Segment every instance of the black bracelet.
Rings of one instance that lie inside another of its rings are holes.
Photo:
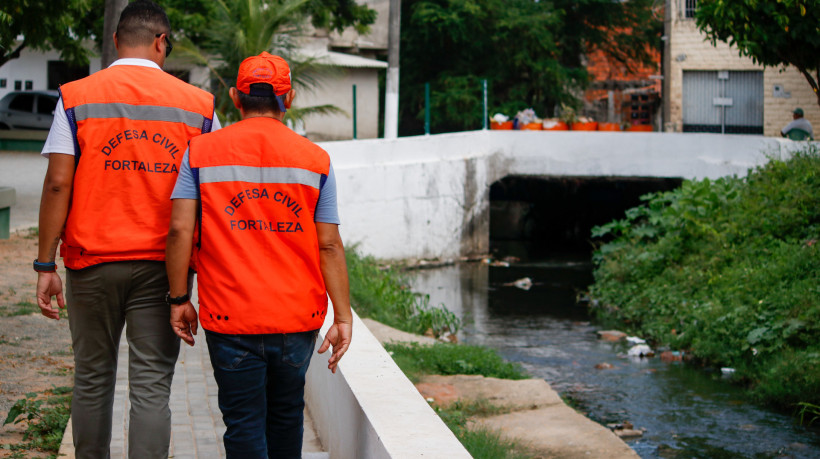
[[[36,258],[33,263],[33,269],[37,272],[45,272],[43,273],[56,272],[57,267],[55,262],[39,262]]]

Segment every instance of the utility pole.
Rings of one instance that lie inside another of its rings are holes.
[[[122,11],[128,3],[128,0],[105,0],[104,21],[104,26],[102,44],[102,53],[101,60],[102,68],[108,67],[117,57],[117,53],[114,45],[113,36],[116,30],[120,15]]]
[[[399,96],[399,52],[401,0],[390,0],[389,7],[388,54],[388,66],[386,76],[386,83],[384,129],[384,139],[394,139],[398,137],[398,118]]]

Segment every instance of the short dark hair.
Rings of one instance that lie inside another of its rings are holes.
[[[280,112],[278,104],[274,96],[253,96],[237,91],[238,93],[239,102],[243,110],[247,113],[264,113],[271,112],[278,113]]]
[[[151,0],[137,0],[127,5],[121,13],[116,32],[118,41],[125,46],[143,46],[150,45],[155,39],[157,34],[170,33],[170,23],[164,10]]]

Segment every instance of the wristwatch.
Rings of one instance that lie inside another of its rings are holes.
[[[165,300],[166,304],[171,305],[180,305],[185,303],[189,301],[190,297],[187,293],[181,296],[177,297],[171,297],[169,291],[166,295]]]
[[[48,273],[56,271],[56,262],[39,262],[36,258],[33,263],[33,267],[34,271]]]

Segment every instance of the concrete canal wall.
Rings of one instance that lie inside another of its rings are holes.
[[[379,139],[321,143],[331,156],[337,177],[339,210],[342,221],[340,230],[347,245],[357,244],[361,252],[385,259],[452,257],[472,253],[486,253],[489,248],[489,190],[492,183],[507,176],[642,177],[714,178],[733,175],[744,176],[749,168],[765,163],[770,156],[785,156],[806,143],[762,136],[673,133],[511,131],[474,131],[460,133],[413,137],[389,140]]]

